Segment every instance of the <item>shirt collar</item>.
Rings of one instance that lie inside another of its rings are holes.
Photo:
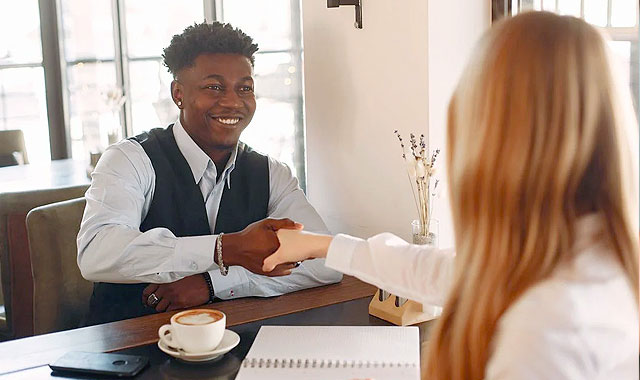
[[[173,125],[173,133],[178,147],[191,169],[195,183],[199,183],[208,167],[210,164],[216,176],[217,172],[215,164],[211,159],[192,139],[181,124],[179,117]],[[226,177],[227,185],[230,189],[230,176],[235,167],[238,147],[237,143],[223,171],[223,176]]]
[[[621,267],[612,252],[613,248],[607,237],[606,219],[603,215],[596,213],[582,215],[577,219],[574,227],[575,231],[575,237],[571,249],[574,254],[571,259],[561,265],[557,269],[557,274],[566,279],[583,281],[587,280],[600,281],[620,275],[622,271]]]

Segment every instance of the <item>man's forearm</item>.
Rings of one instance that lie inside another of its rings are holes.
[[[294,269],[291,275],[278,277],[270,277],[256,274],[238,266],[230,267],[228,276],[222,276],[218,270],[210,271],[216,297],[223,299],[231,299],[245,297],[269,297],[282,295],[291,292],[338,282],[342,280],[342,274],[324,266],[324,259],[316,259],[303,262],[298,268]]]
[[[120,225],[102,226],[98,232],[88,230],[78,238],[78,264],[82,274],[87,280],[99,282],[128,283],[148,282],[153,283],[169,283],[210,269],[214,266],[213,257],[215,236],[211,235],[206,236],[177,238],[169,230],[162,228],[153,229],[143,233],[135,229]]]

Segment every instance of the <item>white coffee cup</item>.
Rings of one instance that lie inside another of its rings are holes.
[[[190,353],[199,353],[212,351],[219,345],[224,335],[226,324],[226,315],[220,311],[209,309],[194,309],[180,312],[173,315],[170,320],[171,324],[164,324],[158,331],[159,337],[167,346],[178,348]]]

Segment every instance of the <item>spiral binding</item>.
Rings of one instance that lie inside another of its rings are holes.
[[[281,359],[245,358],[242,363],[242,367],[257,368],[388,368],[403,368],[415,367],[416,365],[412,363],[392,362],[364,361],[355,361],[323,359]]]

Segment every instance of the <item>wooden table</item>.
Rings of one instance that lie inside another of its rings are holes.
[[[50,371],[47,365],[69,351],[111,352],[129,349],[140,350],[148,354],[153,353],[154,360],[159,358],[170,359],[155,346],[158,339],[157,332],[160,326],[168,322],[173,312],[167,312],[143,317],[61,332],[37,336],[0,343],[0,379],[4,379],[3,375],[13,378],[35,379],[50,376]],[[376,288],[346,275],[341,283],[301,291],[273,298],[247,298],[222,302],[206,306],[223,311],[227,316],[227,326],[234,327],[248,326],[256,332],[262,320],[334,305],[340,310],[338,304],[354,300],[362,300],[355,306],[356,313],[342,313],[334,311],[321,313],[323,321],[335,321],[350,325],[350,321],[357,320],[362,324],[372,318],[380,323],[384,322],[368,315],[367,306],[370,298],[375,292]],[[292,324],[300,324],[312,320],[304,316],[294,317]],[[247,352],[237,348],[242,359]],[[283,324],[274,319],[269,323]],[[241,333],[241,338],[248,343],[247,339]],[[152,368],[144,372],[154,373]]]
[[[86,162],[69,159],[63,159],[40,164],[19,165],[0,168],[0,192],[26,191],[64,187],[86,184],[90,182],[86,172],[87,166]]]

